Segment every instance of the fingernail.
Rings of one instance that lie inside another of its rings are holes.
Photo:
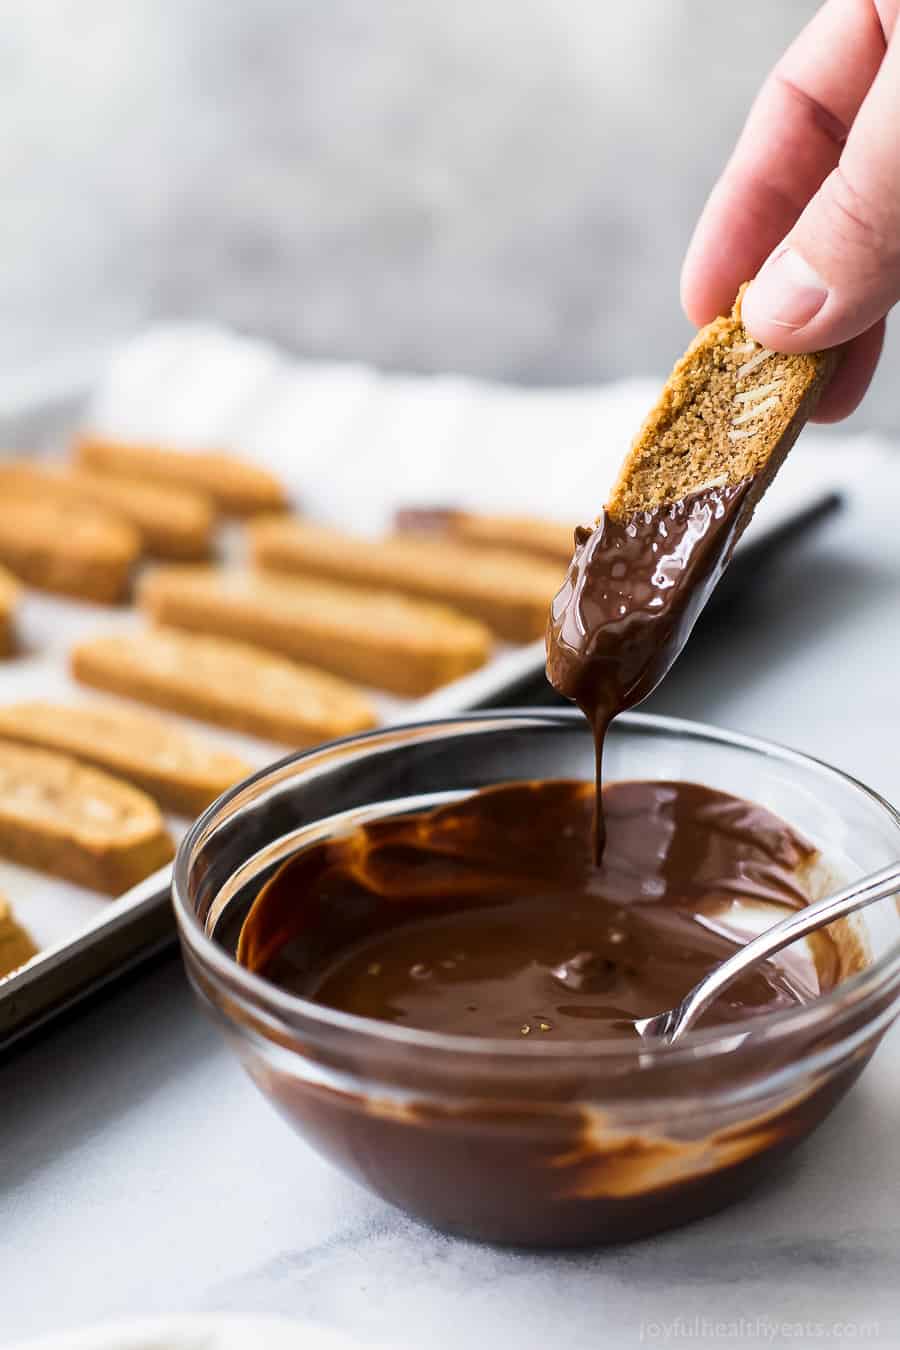
[[[742,315],[750,328],[759,323],[768,323],[789,329],[796,329],[805,325],[820,311],[828,295],[828,286],[808,263],[792,247],[786,246],[771,256],[748,288],[742,306]]]

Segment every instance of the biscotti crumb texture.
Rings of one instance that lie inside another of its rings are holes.
[[[140,553],[140,539],[134,528],[122,520],[93,509],[51,500],[29,499],[13,494],[0,499],[0,561],[28,585],[99,603],[117,603],[127,596],[132,568]]]
[[[165,809],[192,817],[200,813],[219,795],[251,772],[249,764],[162,717],[113,702],[62,704],[37,700],[0,707],[0,738],[71,755],[81,761],[117,775],[147,792]]]
[[[253,558],[258,567],[307,578],[316,577],[351,585],[377,587],[448,605],[483,623],[508,641],[523,642],[540,637],[545,627],[547,607],[560,582],[559,566],[520,553],[471,547],[433,537],[432,533],[377,539],[368,539],[285,516],[254,521],[249,528]]]
[[[84,435],[77,440],[74,449],[76,459],[82,466],[110,474],[137,478],[164,486],[177,486],[195,490],[209,497],[219,511],[227,515],[243,516],[286,509],[288,502],[286,490],[281,482],[266,470],[230,453],[180,450],[161,446],[115,441],[94,435]]]
[[[485,627],[451,609],[383,591],[356,589],[314,579],[284,578],[246,572],[197,567],[164,567],[146,575],[139,589],[139,603],[154,620],[162,624],[240,639],[363,684],[405,695],[422,695],[483,665],[490,651],[490,635]]]
[[[19,458],[0,465],[0,493],[4,496],[15,493],[28,497],[94,507],[129,522],[139,533],[143,552],[161,558],[189,561],[206,559],[210,554],[213,523],[213,507],[206,496],[188,489],[164,487],[139,479],[119,477],[73,466],[43,464]]]
[[[0,980],[23,966],[38,952],[38,948],[28,931],[16,919],[8,902],[0,896]]]
[[[78,643],[71,652],[72,674],[84,684],[292,747],[304,747],[371,728],[376,724],[376,714],[365,695],[347,683],[244,643],[161,628],[153,628],[129,634],[104,635]]]
[[[605,508],[614,519],[628,520],[637,513],[681,500],[706,487],[734,485],[755,477],[753,501],[758,500],[813,411],[838,359],[835,351],[787,356],[764,349],[749,336],[741,321],[742,287],[730,316],[720,316],[700,331],[674,368],[655,407],[647,417],[630,450]]]
[[[86,766],[71,757],[0,741],[0,854],[26,866],[61,877],[85,887],[114,895],[121,894],[171,859],[175,849],[156,805],[145,793],[101,771]]]

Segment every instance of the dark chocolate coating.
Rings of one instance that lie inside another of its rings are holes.
[[[576,550],[565,582],[552,603],[547,638],[547,675],[554,688],[580,706],[591,724],[595,736],[598,788],[601,781],[603,739],[611,719],[649,695],[674,663],[729,560],[739,531],[746,522],[745,508],[751,480],[736,486],[706,489],[685,500],[640,514],[625,523],[603,514],[592,532],[581,527],[576,533]],[[603,816],[599,797],[595,821],[595,854],[599,858],[603,848]]]

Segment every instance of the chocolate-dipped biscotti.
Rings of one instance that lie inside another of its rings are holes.
[[[677,658],[760,499],[814,407],[838,357],[833,352],[783,357],[760,347],[742,327],[740,294],[731,313],[705,326],[676,365],[626,457],[604,512],[592,527],[576,530],[576,550],[566,579],[551,607],[547,644],[547,674],[554,688],[580,705],[592,725],[596,746],[597,794],[595,853],[599,860],[604,844],[601,773],[604,737],[612,719],[650,694]]]

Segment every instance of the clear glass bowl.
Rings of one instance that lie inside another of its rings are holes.
[[[310,1144],[379,1195],[447,1231],[492,1241],[540,1246],[632,1239],[712,1211],[736,1198],[819,1123],[861,1072],[895,1014],[900,978],[900,918],[896,902],[886,901],[857,916],[870,961],[864,970],[809,1005],[763,1015],[740,1027],[699,1029],[670,1049],[614,1040],[575,1043],[491,1040],[418,1031],[327,1009],[282,990],[238,965],[233,956],[241,923],[261,884],[295,851],[373,816],[427,807],[489,785],[524,779],[592,776],[592,741],[581,714],[567,710],[474,715],[370,733],[286,759],[222,796],[186,835],[175,864],[174,903],[189,977],[258,1086]],[[763,803],[821,847],[835,875],[848,881],[900,857],[900,817],[882,798],[832,767],[773,745],[679,720],[632,714],[615,722],[604,761],[610,778],[687,778]]]

